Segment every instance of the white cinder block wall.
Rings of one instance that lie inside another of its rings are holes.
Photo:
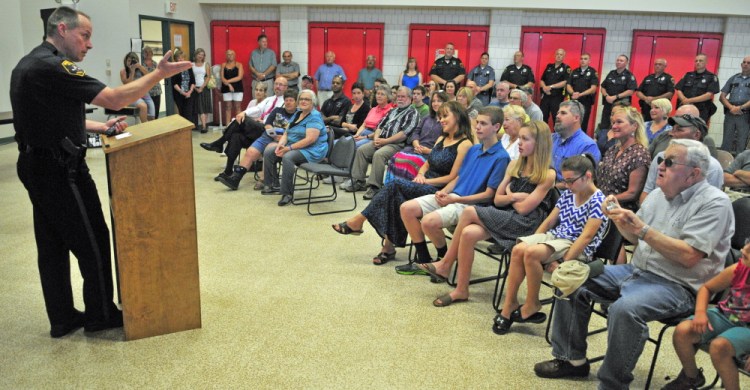
[[[303,73],[309,73],[307,66],[307,22],[342,22],[385,23],[383,69],[384,77],[390,81],[395,80],[404,67],[408,53],[408,30],[410,24],[465,24],[490,26],[489,52],[491,57],[490,64],[498,73],[511,62],[513,54],[519,47],[522,26],[546,26],[606,28],[605,49],[601,74],[605,74],[614,68],[615,57],[622,53],[630,55],[633,30],[661,30],[724,33],[721,64],[718,74],[722,86],[729,77],[739,71],[742,58],[750,53],[750,18],[740,17],[693,16],[596,12],[532,11],[493,9],[484,10],[466,9],[394,8],[364,7],[246,6],[204,5],[210,20],[258,20],[281,21],[281,50],[291,50]],[[712,119],[710,133],[719,145],[722,138],[723,111],[721,107]],[[425,75],[432,64],[419,64],[421,70]],[[573,67],[577,66],[577,58],[566,58],[567,62]],[[467,70],[477,64],[466,64]],[[639,82],[645,75],[638,74]],[[677,79],[683,76],[674,74]]]

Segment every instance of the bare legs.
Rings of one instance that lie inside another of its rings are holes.
[[[731,343],[725,338],[719,336],[712,340],[709,347],[709,353],[713,364],[721,378],[722,382],[727,390],[735,390],[739,389],[739,373],[733,358],[736,352]],[[675,329],[673,336],[673,342],[675,350],[682,365],[684,373],[688,378],[696,378],[698,375],[698,369],[695,358],[697,351],[694,345],[700,342],[701,335],[692,330],[693,320],[688,320],[680,323]]]
[[[506,294],[501,315],[505,318],[510,318],[511,313],[520,306],[518,299],[518,290],[525,277],[527,281],[527,297],[526,302],[521,308],[521,312],[522,318],[527,318],[540,310],[542,305],[539,299],[539,292],[544,270],[542,262],[546,260],[554,253],[552,248],[544,244],[529,245],[525,243],[521,242],[513,247],[510,264],[506,280],[507,286],[505,294]]]

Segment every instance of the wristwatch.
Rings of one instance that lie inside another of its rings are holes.
[[[650,226],[646,224],[641,229],[638,235],[638,239],[641,240],[643,240],[650,228]]]

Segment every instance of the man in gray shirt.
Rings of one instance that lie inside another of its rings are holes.
[[[725,185],[730,188],[730,198],[736,198],[744,196],[750,196],[750,169],[750,150],[745,150],[745,151],[737,155],[733,162],[724,170],[723,176]],[[739,193],[740,194],[733,193],[731,191]]]
[[[298,63],[291,61],[293,57],[291,51],[284,51],[282,54],[282,62],[279,63],[276,68],[276,76],[281,76],[285,77],[288,81],[288,88],[291,89],[299,90],[298,85],[299,78],[300,74],[300,69]]]
[[[366,67],[360,70],[358,74],[358,79],[357,81],[363,84],[365,88],[365,98],[369,99],[371,92],[373,89],[375,80],[383,77],[381,70],[375,68],[376,63],[376,59],[374,55],[368,55],[366,61]]]
[[[606,265],[602,273],[589,279],[567,299],[557,301],[553,321],[552,342],[554,359],[536,364],[534,369],[537,376],[547,378],[587,377],[591,368],[586,358],[586,338],[591,311],[591,301],[610,302],[608,318],[608,344],[603,362],[597,373],[601,389],[628,389],[634,378],[632,372],[644,347],[649,330],[647,322],[688,315],[694,310],[696,292],[703,284],[721,271],[730,248],[730,241],[734,231],[734,216],[731,204],[726,194],[707,183],[704,176],[710,156],[705,145],[695,140],[678,139],[671,141],[660,164],[656,190],[645,201],[637,213],[621,208],[613,195],[608,196],[603,205],[604,211],[627,241],[638,242],[630,264]],[[695,379],[696,385],[702,386],[701,380]]]
[[[268,49],[268,40],[266,34],[259,34],[257,41],[259,47],[252,51],[249,63],[249,68],[253,77],[252,85],[253,91],[257,83],[261,82],[265,83],[267,87],[267,91],[273,90],[273,81],[275,77],[276,64],[277,62],[275,51]]]

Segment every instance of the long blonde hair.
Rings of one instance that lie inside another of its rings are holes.
[[[634,135],[636,142],[640,144],[646,148],[648,148],[649,144],[648,137],[647,138],[645,127],[641,113],[634,107],[630,106],[617,106],[612,108],[612,115],[620,113],[624,113],[628,122],[632,125],[636,125],[636,129]]]
[[[542,183],[547,177],[551,166],[552,150],[552,138],[550,129],[546,122],[537,120],[532,120],[522,125],[521,128],[527,128],[535,140],[535,146],[534,151],[530,161],[528,156],[520,156],[516,163],[514,171],[511,172],[511,177],[520,178],[525,166],[532,163],[532,171],[529,177],[530,182],[537,184]]]

